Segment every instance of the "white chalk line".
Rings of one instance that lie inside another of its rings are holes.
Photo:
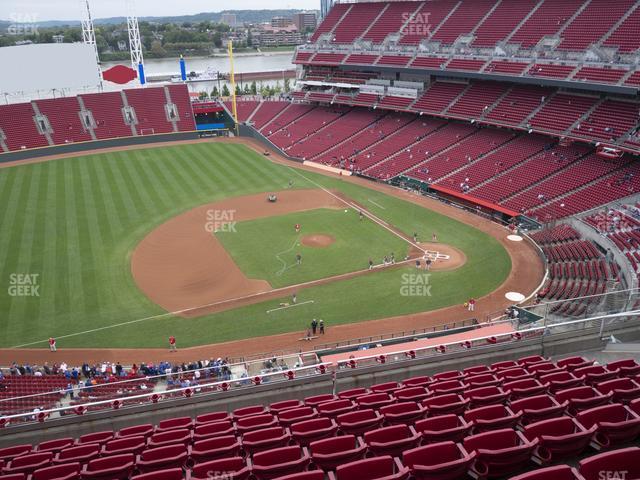
[[[280,276],[289,269],[295,267],[295,264],[291,265],[288,265],[286,261],[281,258],[280,259],[280,255],[283,255],[295,249],[295,248],[299,242],[300,238],[300,236],[298,236],[295,241],[293,245],[288,249],[282,252],[276,254],[275,256],[278,261],[282,263],[283,266],[281,270],[277,271],[275,275]]]
[[[383,210],[386,210],[386,208],[374,201],[370,199],[368,199],[369,202],[375,206]]]
[[[272,312],[300,306],[312,303],[315,301],[312,300],[293,304],[268,310],[267,309],[266,313],[269,314]]]

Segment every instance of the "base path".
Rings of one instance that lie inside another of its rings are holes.
[[[245,356],[300,350],[312,350],[314,345],[342,341],[368,335],[372,336],[421,329],[468,319],[472,316],[461,304],[433,311],[337,326],[327,325],[327,332],[319,339],[301,344],[300,340],[301,332],[296,332],[259,338],[253,338],[223,343],[180,349],[175,353],[169,353],[166,348],[148,349],[63,349],[51,354],[44,343],[41,349],[0,350],[0,365],[7,365],[13,361],[37,363],[65,361],[70,364],[80,365],[84,362],[119,361],[125,364],[138,363],[142,361],[153,362],[169,359],[174,362],[190,361],[207,358],[227,356],[237,358]],[[528,242],[512,242],[507,239],[508,229],[481,217],[430,198],[358,177],[339,177],[342,181],[350,182],[391,195],[450,217],[472,226],[496,238],[508,252],[512,263],[512,269],[506,280],[496,291],[479,299],[476,306],[475,317],[482,321],[488,315],[507,307],[512,304],[505,297],[506,292],[513,291],[531,294],[538,288],[544,276],[545,269],[537,249]],[[323,174],[334,178],[338,176],[288,160],[272,151],[269,160],[282,164],[303,175],[307,171]],[[240,139],[217,139],[197,140],[192,143],[219,142],[243,144],[262,154],[265,146],[254,140]],[[99,150],[75,155],[56,157],[61,158],[104,152]],[[154,146],[145,144],[144,148],[164,148],[166,144]],[[127,151],[130,147],[122,147],[118,149]],[[46,159],[38,159],[34,162],[48,161]]]

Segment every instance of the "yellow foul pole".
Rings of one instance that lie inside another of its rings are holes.
[[[231,40],[228,43],[228,52],[230,63],[230,79],[231,85],[232,103],[232,107],[233,119],[235,123],[235,131],[237,137],[239,134],[238,129],[239,131],[238,123],[236,90],[235,77],[233,57],[233,44]]]

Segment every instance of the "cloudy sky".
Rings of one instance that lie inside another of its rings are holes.
[[[284,8],[307,9],[319,9],[321,0],[268,0],[235,0],[231,1],[217,0],[136,0],[136,8],[138,16],[166,16],[194,14],[204,12],[214,12],[229,9],[277,9]],[[0,19],[7,20],[14,20],[20,17],[37,17],[38,21],[53,20],[70,20],[79,19],[79,0],[0,0]],[[122,16],[126,15],[125,0],[90,0],[91,7],[94,18],[100,18]]]

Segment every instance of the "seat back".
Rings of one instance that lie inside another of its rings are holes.
[[[357,437],[354,435],[344,435],[315,441],[310,444],[311,451],[315,454],[321,454],[325,455],[339,453],[353,449],[357,442]]]
[[[336,480],[345,480],[374,479],[381,478],[395,474],[395,464],[392,456],[380,456],[341,465],[336,468]]]
[[[79,463],[70,463],[48,467],[39,469],[34,472],[30,480],[54,480],[62,478],[78,478],[81,467]]]
[[[608,477],[603,477],[601,472],[618,472],[618,478],[622,478],[635,479],[640,478],[640,463],[638,460],[640,457],[640,447],[632,447],[606,452],[586,458],[579,463],[579,473],[587,480],[600,480],[603,478],[617,478],[612,475]],[[622,472],[625,472],[623,477]]]
[[[413,468],[417,465],[432,466],[454,461],[463,457],[457,444],[451,441],[437,443],[423,446],[403,452],[402,458],[403,464],[410,468]]]
[[[408,426],[404,425],[392,425],[394,426],[384,427],[364,433],[364,439],[367,444],[376,443],[388,443],[412,437],[413,434]]]
[[[181,468],[172,468],[170,469],[158,470],[158,471],[132,476],[132,480],[183,480],[183,472]]]
[[[301,459],[301,448],[298,446],[288,446],[269,450],[264,452],[258,453],[253,456],[253,462],[254,466],[267,467],[286,463]]]

